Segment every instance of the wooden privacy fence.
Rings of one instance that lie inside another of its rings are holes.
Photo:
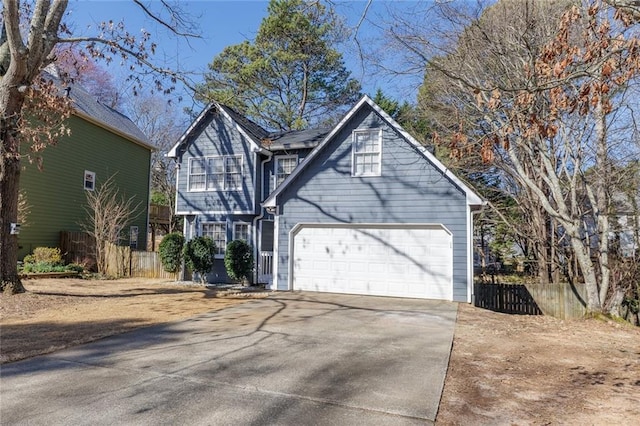
[[[135,251],[126,246],[119,246],[108,244],[106,251],[107,265],[107,274],[120,277],[136,277],[176,279],[176,274],[164,271],[159,256],[157,252]],[[84,232],[74,232],[62,231],[60,237],[60,247],[66,262],[71,263],[85,263],[88,259],[95,263],[95,251],[93,238]]]
[[[490,284],[474,283],[474,289],[475,299],[474,304],[479,307],[509,314],[547,315],[562,319],[580,318],[584,316],[586,309],[584,284],[572,285],[567,283],[557,284]]]
[[[155,278],[159,278],[176,279],[177,275],[174,273],[166,272],[163,267],[157,252],[143,251],[131,251],[130,268],[130,276],[134,277]]]
[[[66,263],[74,263],[83,264],[89,259],[95,263],[95,243],[93,238],[88,234],[84,232],[60,231],[60,248]]]
[[[540,315],[542,313],[532,296],[524,285],[514,284],[490,284],[474,283],[475,305],[479,307],[499,312],[514,314]]]
[[[527,284],[526,287],[544,315],[547,315],[562,319],[582,318],[586,313],[586,291],[584,283],[572,284],[566,282],[561,284]]]

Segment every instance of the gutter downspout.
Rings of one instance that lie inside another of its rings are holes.
[[[470,243],[471,247],[470,252],[470,258],[469,262],[471,263],[470,280],[471,278],[470,293],[470,304],[475,305],[476,294],[475,294],[474,271],[474,248],[475,222],[475,216],[480,213],[485,209],[489,201],[483,200],[481,205],[475,209],[470,208],[470,226]]]
[[[164,155],[168,158],[172,158],[175,164],[176,169],[175,186],[176,189],[175,194],[172,216],[177,214],[178,192],[179,174],[181,170],[182,158],[182,153],[180,156],[180,161],[178,161],[178,157],[169,157],[168,154]],[[181,256],[181,262],[180,269],[176,275],[176,281],[186,281],[186,264],[183,256]],[[182,216],[183,219],[182,234],[186,240],[187,232],[187,225],[188,223],[186,214]],[[176,232],[173,229],[172,232]]]
[[[261,204],[264,197],[264,179],[265,181],[264,168],[266,162],[271,161],[273,155],[271,152],[267,152],[267,158],[261,161],[260,169],[261,173],[260,178],[261,183],[260,194],[260,214],[253,219],[252,224],[252,229],[255,236],[254,258],[256,261],[256,267],[254,271],[254,283],[257,284],[259,273],[258,269],[261,261],[260,257],[261,247],[261,237],[258,233],[257,224],[260,220],[264,218],[264,209]]]
[[[153,172],[152,168],[153,164],[153,153],[154,152],[150,151],[149,161],[148,176],[147,203],[146,209],[147,207],[145,226],[145,245],[144,250],[147,251],[149,244],[148,240],[150,232],[150,211],[152,191],[152,176]],[[155,250],[156,249],[155,242],[155,232],[152,232],[152,236],[153,240],[151,243],[151,247]]]

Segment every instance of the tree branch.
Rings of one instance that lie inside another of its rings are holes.
[[[144,5],[141,1],[137,0],[133,0],[144,12],[148,16],[155,21],[168,29],[175,34],[180,36],[192,38],[201,38],[201,35],[193,33],[179,31],[177,28],[169,24],[159,17],[153,12]],[[162,1],[163,6],[172,12],[172,8],[164,1]]]
[[[58,39],[58,43],[77,43],[81,42],[88,43],[98,43],[112,48],[129,55],[135,59],[135,61],[155,72],[168,77],[177,81],[181,81],[190,90],[195,91],[197,87],[184,77],[183,73],[179,73],[168,68],[162,68],[155,65],[150,61],[146,59],[145,55],[139,52],[136,52],[112,40],[108,40],[97,37],[71,37],[71,38]]]

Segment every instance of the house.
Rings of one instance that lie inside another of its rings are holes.
[[[271,134],[224,105],[214,103],[204,110],[168,154],[178,165],[176,213],[185,217],[184,233],[187,240],[199,234],[213,237],[222,258],[226,243],[232,239],[245,239],[255,247],[257,280],[268,282],[275,290],[302,290],[465,301],[472,301],[472,261],[473,213],[482,208],[482,200],[368,97],[364,96],[334,128]],[[219,262],[207,279],[211,282],[226,281],[223,262]]]
[[[72,130],[70,135],[60,139],[56,145],[48,147],[41,153],[42,169],[25,161],[20,181],[20,190],[25,196],[29,211],[18,238],[20,260],[38,246],[59,247],[61,231],[82,231],[87,220],[86,201],[86,191],[94,191],[101,183],[112,176],[119,191],[126,198],[133,197],[133,205],[139,205],[136,216],[124,231],[131,247],[144,249],[146,245],[149,197],[151,153],[155,149],[148,139],[128,117],[99,102],[79,85],[70,85],[65,92],[73,101],[74,110],[66,125]]]

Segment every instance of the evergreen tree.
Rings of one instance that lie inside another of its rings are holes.
[[[340,53],[335,49],[335,45],[344,39],[344,29],[334,12],[319,2],[306,2],[302,0],[272,0],[268,7],[268,15],[262,22],[255,40],[229,46],[211,62],[205,84],[200,87],[199,98],[210,101],[214,100],[232,107],[267,128],[278,130],[301,129],[318,125],[342,114],[360,95],[360,84],[351,78]]]

